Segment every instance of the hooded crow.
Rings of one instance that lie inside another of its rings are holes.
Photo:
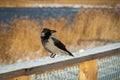
[[[41,41],[43,46],[45,49],[46,50],[51,53],[53,53],[49,56],[52,58],[54,58],[56,54],[65,53],[71,55],[69,56],[73,56],[73,54],[67,50],[64,44],[54,36],[53,35],[54,32],[55,34],[56,30],[51,30],[47,28],[44,28],[41,33],[41,37],[40,35],[41,39]]]

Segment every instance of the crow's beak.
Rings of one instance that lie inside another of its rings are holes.
[[[57,31],[55,30],[51,30],[51,33],[55,33]]]

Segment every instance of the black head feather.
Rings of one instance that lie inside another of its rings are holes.
[[[57,32],[55,30],[51,30],[47,28],[44,28],[41,33],[41,37],[44,38],[48,38],[53,34],[51,33]]]

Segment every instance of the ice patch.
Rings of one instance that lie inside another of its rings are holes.
[[[84,52],[84,49],[80,49],[79,52]]]

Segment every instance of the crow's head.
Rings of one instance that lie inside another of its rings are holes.
[[[55,31],[57,30],[51,30],[47,28],[44,28],[41,33],[41,37],[50,37],[52,34],[53,33],[57,32]]]

